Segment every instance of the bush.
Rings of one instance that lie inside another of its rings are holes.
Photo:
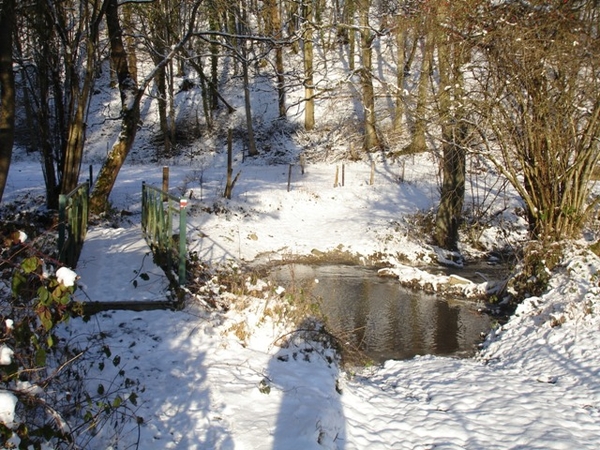
[[[122,426],[129,421],[139,425],[143,422],[132,411],[137,401],[137,382],[126,377],[117,354],[112,356],[110,348],[96,339],[83,349],[71,345],[57,334],[58,327],[72,317],[82,315],[82,305],[72,299],[76,286],[76,273],[65,267],[57,268],[58,264],[52,257],[43,255],[35,246],[35,241],[27,244],[25,234],[3,228],[0,254],[0,448],[41,448],[44,444],[55,448],[85,448],[98,430],[107,423],[114,434],[120,431],[113,426],[118,422]],[[94,370],[109,367],[118,373],[107,375],[108,381],[89,382],[86,375],[95,364]]]

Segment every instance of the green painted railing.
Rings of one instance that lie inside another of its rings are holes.
[[[155,187],[148,185],[144,182],[142,186],[142,228],[145,238],[152,250],[157,263],[168,270],[177,264],[178,270],[178,280],[180,285],[184,285],[186,281],[186,240],[187,200],[175,197]],[[179,215],[178,234],[173,231],[173,215]]]
[[[59,196],[58,248],[60,261],[71,268],[75,268],[82,249],[87,230],[89,214],[89,183],[86,182],[79,185],[72,191],[68,194]]]

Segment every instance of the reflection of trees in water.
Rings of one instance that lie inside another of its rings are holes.
[[[440,354],[448,354],[457,351],[459,348],[458,335],[458,308],[450,308],[447,302],[438,301],[436,304],[436,313],[437,323],[435,329],[435,335],[434,344],[436,352]]]
[[[389,359],[405,359],[420,354],[449,354],[474,348],[482,331],[487,331],[489,324],[487,318],[479,316],[465,305],[455,306],[434,296],[411,291],[400,286],[396,280],[378,278],[375,273],[359,268],[338,266],[309,268],[306,277],[320,280],[312,286],[314,295],[323,299],[322,308],[327,317],[329,328],[337,335],[366,352],[368,356],[379,362]]]

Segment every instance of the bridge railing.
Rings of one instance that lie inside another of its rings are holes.
[[[187,251],[186,240],[187,199],[179,198],[153,186],[148,185],[144,182],[142,186],[142,229],[145,238],[152,250],[157,264],[163,267],[168,271],[176,266],[179,285],[184,285],[186,281],[186,255]],[[178,220],[173,220],[174,216],[178,216]]]
[[[71,268],[75,268],[82,249],[87,230],[89,215],[89,182],[79,184],[73,191],[68,194],[60,194],[59,199],[58,247],[60,261]]]

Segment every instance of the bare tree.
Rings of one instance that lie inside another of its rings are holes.
[[[408,22],[401,13],[396,16],[395,30],[393,30],[396,40],[396,86],[395,103],[393,125],[393,130],[397,133],[402,132],[404,109],[404,96],[406,72],[405,68],[407,61],[405,53],[406,45],[408,34]]]
[[[315,99],[314,72],[313,37],[314,33],[313,26],[313,13],[312,0],[303,2],[303,15],[304,19],[303,30],[303,51],[304,73],[304,91],[305,103],[304,126],[306,130],[312,130],[315,125]]]
[[[434,240],[437,245],[448,250],[454,251],[458,250],[459,228],[462,220],[465,189],[466,157],[468,141],[471,133],[467,112],[467,96],[465,92],[464,66],[470,59],[472,47],[460,26],[465,19],[464,11],[459,3],[449,4],[441,2],[433,13],[436,15],[435,29],[439,78],[438,97],[439,122],[441,130],[442,162],[442,176],[441,197],[436,216]]]
[[[15,28],[15,0],[5,0],[0,5],[0,202],[1,202],[6,184],[10,165],[14,139],[15,115],[15,82],[13,70],[13,60],[12,56],[13,46],[13,35]]]
[[[242,72],[244,95],[244,100],[246,123],[246,143],[248,147],[248,156],[257,156],[258,154],[254,132],[254,128],[252,118],[252,110],[250,90],[249,68],[250,70],[249,40],[244,38],[236,38],[239,48],[239,59],[242,65]],[[237,19],[236,28],[241,36],[249,31],[246,5],[242,4],[237,11]]]
[[[282,42],[282,30],[281,19],[279,11],[279,7],[276,0],[267,0],[264,2],[267,10],[265,17],[265,34],[273,38],[275,42]],[[275,46],[275,61],[276,85],[278,96],[279,117],[286,117],[285,83],[283,57],[283,45],[279,44]]]
[[[31,93],[28,97],[34,103],[25,110],[32,112],[38,133],[34,135],[42,155],[42,165],[45,177],[48,207],[55,209],[58,205],[58,194],[70,192],[78,183],[85,140],[87,111],[98,65],[98,44],[100,25],[106,5],[106,0],[96,0],[88,2],[52,2],[38,1],[21,7],[21,19],[25,29],[19,36],[21,41],[18,48],[21,52],[20,61],[27,65],[32,60],[36,71],[23,69]]]
[[[523,199],[532,238],[555,240],[577,235],[594,203],[589,203],[591,175],[600,155],[599,145],[600,125],[600,88],[599,83],[600,57],[598,43],[598,10],[592,1],[565,2],[556,0],[549,2],[505,2],[489,8],[480,27],[486,31],[479,43],[487,62],[487,70],[479,75],[483,100],[479,106],[479,112],[486,120],[481,125],[491,134],[487,154],[499,171],[505,175]]]
[[[369,23],[369,13],[371,4],[371,0],[359,0],[358,7],[359,24],[361,40],[361,67],[359,71],[361,83],[363,108],[364,114],[364,131],[363,150],[368,151],[376,150],[381,148],[381,143],[378,135],[377,124],[377,120],[375,108],[375,96],[373,83],[372,64],[372,44],[377,35],[372,29]]]
[[[133,77],[129,68],[127,54],[124,46],[118,10],[119,6],[118,0],[107,0],[106,19],[110,42],[111,56],[117,74],[117,78],[121,95],[121,131],[117,140],[113,146],[101,169],[90,198],[90,210],[94,213],[99,213],[107,210],[109,206],[108,198],[121,168],[132,146],[136,136],[140,114],[140,103],[145,91],[156,75],[157,71],[169,63],[182,48],[193,34],[197,11],[201,3],[200,1],[195,3],[191,13],[187,31],[180,41],[172,47],[170,51],[158,65],[145,77],[140,86]]]
[[[174,73],[172,61],[165,65],[160,64],[171,47],[173,42],[177,42],[179,33],[177,19],[180,11],[179,4],[170,0],[158,2],[154,2],[143,8],[139,7],[143,40],[148,53],[154,65],[162,67],[156,73],[154,81],[159,118],[159,126],[163,145],[161,154],[165,156],[171,156],[173,149],[176,144],[176,125],[174,109]]]
[[[416,103],[413,113],[412,135],[410,144],[403,150],[408,153],[417,153],[427,151],[426,133],[427,131],[427,119],[426,115],[429,102],[430,77],[435,48],[435,34],[433,31],[433,19],[431,14],[425,13],[421,13],[422,17],[418,32],[420,35],[415,36],[415,47],[419,42],[421,49],[421,55],[419,76],[415,101]]]

